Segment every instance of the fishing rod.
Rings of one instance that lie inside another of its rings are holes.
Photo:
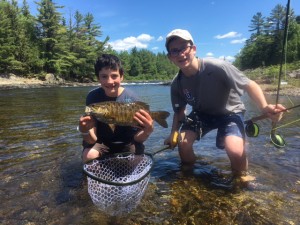
[[[255,117],[245,121],[243,122],[246,124],[245,129],[246,135],[249,137],[257,137],[259,133],[259,126],[254,122],[268,118],[267,114],[262,114],[262,115]],[[276,127],[272,123],[272,127],[270,135],[271,142],[275,145],[273,146],[280,148],[285,146],[286,144],[285,140],[284,139],[280,134],[276,134],[275,131],[276,129],[289,125],[298,121],[299,121],[299,119],[284,125]],[[277,112],[275,114],[288,111],[289,110],[294,109],[298,107],[300,107],[300,104],[293,106]]]
[[[285,25],[283,43],[281,55],[280,72],[279,70],[278,85],[276,99],[276,107],[278,104],[280,87],[281,83],[282,72],[282,68],[283,60],[285,52],[285,48],[287,44],[287,33],[289,18],[290,4],[290,0],[288,0],[287,5],[286,12]],[[280,148],[285,146],[286,144],[286,143],[281,135],[274,132],[277,131],[273,128],[275,128],[277,123],[276,122],[272,122],[272,128],[270,134],[270,139],[274,146]]]
[[[281,82],[282,70],[283,61],[285,52],[285,48],[287,44],[287,33],[289,18],[290,4],[290,0],[288,0],[286,12],[285,25],[284,34],[282,50],[281,55],[280,69],[279,72],[278,83],[276,99],[276,105],[278,104],[279,98],[279,94]]]
[[[254,117],[250,119],[245,121],[244,123],[246,123],[250,121],[254,122],[268,118],[268,115],[266,114],[262,114],[262,115]],[[275,113],[275,114],[288,111],[295,108],[300,107],[300,104],[296,105],[285,109],[283,110],[281,110]]]

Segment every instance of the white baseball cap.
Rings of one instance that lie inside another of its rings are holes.
[[[187,30],[179,29],[175,29],[173,30],[166,36],[166,40],[165,44],[166,48],[168,48],[168,44],[171,39],[171,38],[176,37],[178,37],[187,41],[192,41],[190,42],[194,43],[193,39],[191,35]]]

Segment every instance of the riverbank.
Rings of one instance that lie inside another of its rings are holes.
[[[32,79],[26,78],[24,78],[16,76],[12,76],[8,77],[0,76],[0,90],[6,89],[25,88],[39,88],[43,87],[64,86],[76,87],[85,86],[96,86],[98,85],[97,81],[96,83],[83,83],[75,82],[63,81],[55,82],[43,81],[38,79],[30,78]],[[287,84],[286,84],[281,85],[280,95],[296,96],[300,96],[300,88]],[[263,90],[266,94],[270,94],[272,95],[277,94],[277,85],[260,83],[260,85]]]
[[[97,82],[93,83],[87,83],[71,82],[62,80],[53,82],[54,81],[45,80],[45,81],[34,78],[25,78],[12,75],[13,76],[6,76],[0,75],[0,90],[6,89],[25,88],[39,88],[43,87],[64,86],[74,86],[72,87],[81,86],[95,86],[99,84]]]

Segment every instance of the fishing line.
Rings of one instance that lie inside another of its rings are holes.
[[[271,129],[274,130],[275,130],[279,128],[285,127],[292,124],[297,122],[300,121],[300,119],[299,119],[292,121],[288,123],[278,126],[274,128]]]

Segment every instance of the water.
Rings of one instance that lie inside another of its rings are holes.
[[[277,130],[286,138],[287,148],[279,149],[272,146],[269,141],[270,121],[259,121],[260,135],[256,138],[247,138],[247,145],[250,173],[256,177],[256,181],[252,182],[247,186],[229,190],[211,185],[211,178],[215,171],[221,171],[225,174],[230,172],[229,161],[225,152],[215,147],[215,132],[210,134],[195,145],[198,160],[194,170],[187,173],[181,168],[177,150],[168,150],[154,156],[155,164],[146,193],[138,207],[131,213],[121,218],[110,217],[97,209],[92,203],[87,191],[86,178],[81,171],[81,138],[76,129],[79,116],[83,113],[86,93],[94,87],[62,87],[54,88],[0,90],[0,170],[1,174],[0,193],[0,224],[142,224],[300,224],[300,140],[299,122]],[[168,86],[154,85],[127,86],[138,93],[144,101],[150,104],[152,110],[166,110],[172,112]],[[155,131],[145,143],[147,152],[153,152],[161,147],[164,139],[169,134],[170,128],[164,129],[155,123]],[[300,114],[299,109],[295,109],[286,114],[280,125],[298,119]],[[260,115],[255,106],[245,97],[248,110],[245,118]],[[280,99],[287,107],[292,104],[285,96]],[[275,101],[275,96],[268,96],[271,102]],[[292,102],[299,104],[298,99],[293,97]],[[172,113],[167,124],[171,124]]]

